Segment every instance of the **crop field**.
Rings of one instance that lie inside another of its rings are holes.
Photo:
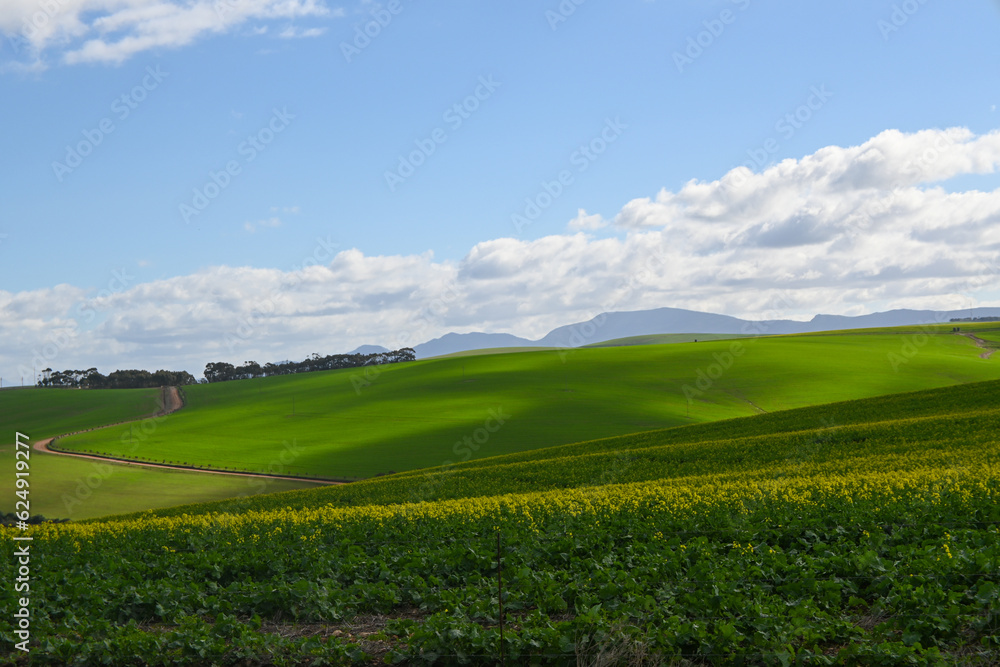
[[[904,333],[793,336],[679,344],[530,352],[438,359],[384,367],[266,378],[185,388],[187,408],[167,418],[153,434],[142,434],[138,445],[125,428],[111,428],[59,440],[59,448],[123,456],[127,447],[140,460],[349,480],[623,434],[845,400],[1000,378],[1000,361],[983,359],[971,340],[942,329],[942,334]]]
[[[157,470],[127,465],[87,460],[32,451],[30,460],[31,490],[31,513],[49,518],[83,519],[171,506],[313,487],[314,483],[292,480],[251,478],[169,470]],[[0,500],[0,513],[14,512],[17,499],[12,488],[13,477],[9,475],[2,485],[4,492]],[[0,447],[0,470],[13,471],[15,463],[12,444]]]
[[[598,440],[352,484],[33,529],[33,633],[42,639],[31,664],[498,664],[507,664],[994,665],[1000,658],[1000,381],[991,381]],[[13,606],[13,593],[3,592],[3,614]],[[4,558],[12,559],[13,543],[4,539]]]
[[[215,476],[201,473],[147,469],[35,452],[31,452],[32,513],[49,518],[78,519],[248,495],[312,487],[312,483],[296,481]],[[32,442],[63,433],[146,417],[159,409],[159,389],[78,390],[26,388],[0,391],[0,430],[7,435],[0,446],[0,470],[14,470],[14,446],[11,438],[15,431],[30,435]],[[12,491],[13,477],[6,477],[0,487],[0,513],[13,512],[18,499]],[[131,427],[123,425],[119,428],[136,430],[137,438],[164,418],[149,418]]]
[[[18,431],[38,440],[73,431],[93,428],[140,418],[159,411],[159,389],[70,390],[64,389],[17,388],[0,391],[0,428],[4,434]]]

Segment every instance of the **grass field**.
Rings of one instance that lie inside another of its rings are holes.
[[[883,468],[901,470],[923,467],[970,468],[983,450],[1000,455],[1000,381],[990,381],[823,405],[582,442],[403,473],[341,486],[157,510],[142,516],[187,516],[215,512],[239,513],[255,510],[305,510],[321,506],[348,507],[462,499],[509,493],[524,493],[670,479],[699,479],[717,482],[733,474],[767,480],[794,477],[805,469],[816,473],[828,468],[843,476]]]
[[[31,513],[49,518],[82,519],[171,506],[313,487],[312,483],[273,479],[257,479],[192,472],[147,469],[133,466],[78,459],[32,451],[30,460]],[[0,512],[12,512],[15,508],[13,477],[12,473],[5,476],[0,504]],[[0,470],[14,471],[13,446],[5,445],[0,448]]]
[[[653,345],[687,343],[702,341],[713,341],[749,338],[753,335],[731,334],[659,334],[657,335],[649,335],[628,337],[590,344],[582,347],[590,348],[641,345]]]
[[[4,433],[2,441],[6,443],[11,440],[15,431],[28,435],[32,440],[39,440],[73,431],[97,427],[138,418],[155,413],[159,410],[160,389],[73,390],[61,389],[20,388],[0,391],[0,433]]]
[[[1000,380],[616,437],[353,484],[34,529],[32,569],[60,574],[33,582],[33,633],[43,639],[32,664],[380,664],[497,664],[502,652],[509,664],[996,665],[1000,653]],[[505,630],[501,644],[498,575],[502,572]],[[4,591],[0,613],[12,614],[14,594]],[[432,493],[409,504],[417,480]],[[13,543],[2,540],[3,558],[13,559]]]
[[[501,347],[499,348],[487,348],[457,352],[433,357],[428,357],[428,359],[441,359],[500,354],[518,353],[534,351],[549,351],[555,349],[547,347]]]
[[[1000,332],[979,332],[975,334],[980,338],[993,344],[996,346],[1000,347]]]
[[[243,495],[312,487],[310,483],[279,480],[260,480],[171,471],[156,471],[130,466],[87,461],[32,451],[30,460],[32,513],[50,518],[78,519],[195,502],[204,502]],[[159,389],[123,390],[80,390],[27,388],[0,391],[0,430],[4,435],[0,450],[0,470],[14,471],[14,432],[30,435],[32,442],[67,432],[145,417],[158,411]],[[0,513],[15,510],[14,480],[12,472],[0,480]],[[148,419],[134,427],[139,437],[161,420]]]
[[[185,388],[188,407],[165,420],[135,447],[133,456],[219,468],[273,470],[296,475],[354,479],[628,433],[918,389],[931,388],[1000,377],[1000,361],[979,359],[980,349],[962,335],[887,332],[883,333],[789,336],[682,344],[529,352],[432,360],[378,368],[275,377]],[[59,448],[123,455],[128,429],[113,428],[59,440]]]

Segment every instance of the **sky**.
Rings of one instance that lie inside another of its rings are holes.
[[[454,331],[507,332],[530,338],[604,312],[674,306],[755,319],[808,319],[818,313],[855,315],[897,308],[954,309],[1000,305],[1000,40],[1000,2],[923,0],[799,3],[758,0],[367,1],[307,0],[5,0],[0,6],[0,146],[0,378],[16,385],[29,369],[164,368],[200,374],[208,361],[276,361],[349,351],[365,343],[399,349]]]

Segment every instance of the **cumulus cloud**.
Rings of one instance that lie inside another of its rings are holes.
[[[807,318],[818,313],[854,315],[894,308],[956,309],[1000,305],[1000,190],[950,192],[943,187],[951,177],[994,172],[1000,162],[1000,133],[975,136],[966,130],[956,129],[905,134],[890,130],[857,147],[827,147],[801,159],[785,161],[756,174],[741,167],[712,182],[691,181],[679,190],[627,202],[613,219],[619,235],[602,239],[593,232],[599,221],[581,211],[575,219],[579,231],[531,240],[501,238],[479,242],[459,261],[438,261],[432,255],[370,256],[357,249],[342,249],[322,237],[299,261],[281,269],[221,266],[192,274],[100,292],[67,285],[16,294],[0,292],[0,374],[10,378],[34,362],[59,368],[167,367],[199,373],[207,361],[274,361],[349,350],[364,343],[396,348],[420,343],[448,332],[495,331],[536,338],[561,325],[590,318],[604,311],[624,311],[670,306],[756,319]]]
[[[571,231],[577,231],[596,230],[605,227],[609,224],[600,214],[588,215],[584,209],[578,209],[578,213],[576,217],[567,224],[567,228]]]
[[[152,49],[182,47],[205,35],[226,33],[251,21],[262,22],[279,20],[326,19],[345,15],[342,9],[330,10],[322,0],[46,0],[5,0],[0,6],[0,32],[6,35],[20,60],[18,66],[24,69],[38,69],[45,66],[46,54],[53,52],[65,63],[121,63],[138,53]],[[286,28],[281,37],[310,37],[322,34],[324,27]],[[267,26],[254,25],[250,30],[255,34],[262,34]]]

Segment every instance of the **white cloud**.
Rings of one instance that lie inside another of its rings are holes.
[[[609,224],[600,214],[588,215],[584,209],[578,209],[577,217],[567,223],[567,228],[571,231],[577,231],[596,230],[605,227]]]
[[[271,228],[276,228],[282,226],[283,223],[281,219],[277,217],[272,217],[270,218],[257,221],[244,223],[244,229],[249,233],[255,233],[258,229]]]
[[[54,0],[44,3],[33,0],[5,0],[0,6],[0,32],[8,36],[22,59],[21,68],[43,68],[48,53],[53,52],[65,63],[121,63],[138,53],[152,49],[182,47],[205,35],[226,33],[248,22],[306,19],[325,19],[344,16],[343,9],[330,10],[322,0]],[[324,27],[294,28],[294,36],[307,37],[322,34]],[[262,34],[267,26],[254,25],[252,34]]]
[[[66,285],[18,294],[0,292],[0,374],[11,378],[35,359],[58,368],[99,366],[105,373],[119,367],[184,368],[198,374],[208,361],[273,361],[348,350],[365,343],[396,347],[420,343],[450,331],[505,331],[534,339],[561,325],[590,318],[602,312],[670,306],[758,319],[810,317],[816,313],[855,314],[903,307],[951,310],[983,305],[996,306],[1000,281],[1000,191],[947,192],[940,184],[953,176],[994,171],[1000,161],[1000,134],[973,135],[962,129],[905,134],[888,131],[858,147],[827,147],[799,160],[787,160],[758,174],[737,170],[714,182],[690,182],[678,191],[626,203],[614,219],[622,238],[597,238],[583,231],[529,240],[502,238],[477,243],[460,262],[435,260],[434,255],[371,256],[321,240],[285,270],[221,266],[190,275],[144,283],[96,299],[94,292]],[[272,210],[284,214],[295,206]]]
[[[317,37],[322,35],[326,32],[326,28],[314,28],[304,29],[291,26],[288,27],[279,34],[279,37],[285,39],[308,38]]]

